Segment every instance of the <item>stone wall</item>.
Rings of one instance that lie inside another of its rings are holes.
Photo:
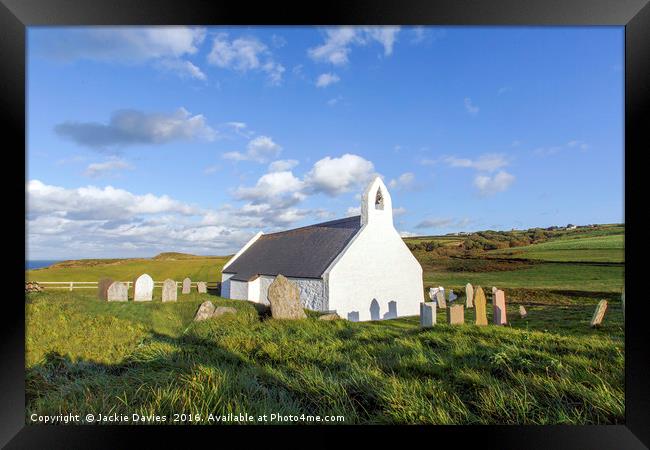
[[[263,304],[269,305],[268,294],[268,289],[275,277],[263,275],[247,283],[228,279],[233,275],[224,274],[222,280],[222,295],[224,298],[239,299],[244,299]],[[327,303],[328,305],[325,285],[322,279],[318,279],[296,278],[288,277],[288,279],[296,284],[299,290],[301,302],[305,308],[318,311],[324,311],[328,310]]]

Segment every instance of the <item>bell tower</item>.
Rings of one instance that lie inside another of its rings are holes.
[[[361,225],[364,226],[370,224],[383,224],[393,226],[392,207],[392,203],[390,195],[386,186],[380,178],[376,177],[367,187],[362,197],[361,206]]]

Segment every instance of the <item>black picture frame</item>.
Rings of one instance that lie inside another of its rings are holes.
[[[185,442],[198,433],[217,433],[210,439],[212,445],[242,445],[251,438],[264,439],[282,434],[283,441],[302,446],[320,442],[338,445],[341,438],[327,439],[333,432],[350,434],[365,433],[364,438],[380,442],[390,437],[406,438],[407,433],[420,441],[403,441],[407,445],[438,445],[443,440],[453,440],[453,446],[479,445],[483,448],[647,448],[650,444],[650,396],[646,376],[650,363],[649,343],[644,332],[648,324],[648,299],[641,295],[640,275],[643,262],[642,248],[635,239],[641,237],[643,206],[635,207],[633,201],[643,180],[642,155],[650,150],[647,130],[650,120],[650,6],[647,0],[494,0],[490,1],[456,0],[433,1],[421,0],[365,0],[309,3],[269,2],[210,2],[199,0],[115,0],[102,2],[94,0],[0,0],[0,96],[3,106],[0,110],[5,157],[11,152],[15,160],[4,174],[5,193],[15,202],[8,211],[5,236],[14,235],[12,251],[7,257],[12,289],[5,289],[0,344],[0,444],[12,448],[68,448],[127,447],[136,442],[134,434],[144,434],[150,448],[157,439],[170,444],[171,434]],[[625,26],[625,246],[627,307],[625,337],[625,424],[584,426],[372,427],[264,427],[253,432],[239,428],[186,427],[64,426],[25,425],[25,377],[24,356],[25,309],[18,299],[23,294],[24,271],[17,264],[26,252],[18,237],[25,234],[25,222],[16,214],[25,208],[25,198],[13,193],[25,179],[25,158],[20,155],[21,144],[26,152],[25,127],[26,26],[103,25],[326,25],[358,24],[538,26],[560,25]],[[297,432],[301,437],[295,439],[284,434]],[[223,440],[227,433],[230,444]],[[301,444],[302,436],[309,440]]]

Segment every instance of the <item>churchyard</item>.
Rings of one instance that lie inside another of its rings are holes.
[[[494,246],[503,237],[423,237],[406,241],[423,266],[426,293],[421,316],[357,323],[344,320],[321,320],[318,313],[307,311],[303,320],[275,320],[268,310],[252,303],[223,299],[211,291],[182,293],[182,279],[217,280],[219,268],[227,259],[175,255],[146,260],[75,262],[27,273],[28,280],[131,280],[145,272],[160,283],[167,278],[179,282],[177,300],[162,302],[163,287],[153,288],[151,301],[123,301],[100,301],[96,289],[48,290],[26,294],[27,415],[65,412],[172,415],[180,411],[199,416],[204,424],[209,413],[344,415],[346,423],[513,424],[589,424],[622,423],[624,419],[624,325],[621,293],[624,277],[622,258],[622,228],[603,227],[549,236],[525,246],[459,251],[459,244]],[[590,326],[597,307],[602,300],[608,301],[599,327]],[[493,297],[506,308],[501,323]],[[472,283],[473,298],[469,308],[466,283]],[[445,290],[444,296],[430,290],[441,285]],[[193,320],[202,308],[203,320]],[[481,286],[486,301],[479,300]],[[422,321],[436,322],[423,328]]]

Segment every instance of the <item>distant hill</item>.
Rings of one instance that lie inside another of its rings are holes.
[[[180,260],[193,259],[214,258],[219,256],[202,256],[185,253],[175,252],[163,252],[153,257],[152,259],[157,260]]]

